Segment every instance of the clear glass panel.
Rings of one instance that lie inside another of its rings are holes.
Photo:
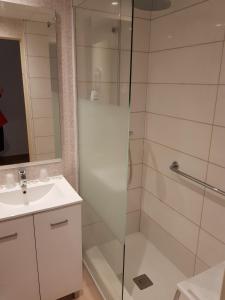
[[[129,127],[129,105],[132,17],[132,0],[126,1],[91,0],[83,2],[74,8],[74,16],[76,31],[76,50],[78,97],[79,158],[80,167],[79,178],[79,191],[84,200],[83,209],[83,252],[86,265],[93,275],[99,286],[107,299],[122,299],[123,263],[126,226],[127,196],[128,165]]]
[[[140,85],[133,85],[132,108],[148,112],[140,117],[134,126],[146,116],[144,140],[143,172],[140,171],[142,181],[141,196],[141,212],[139,232],[131,233],[126,239],[125,275],[124,286],[129,295],[123,299],[146,300],[173,300],[175,293],[179,282],[188,280],[195,275],[224,261],[225,223],[221,226],[225,219],[224,199],[208,191],[204,192],[202,187],[182,176],[176,175],[169,169],[173,161],[177,161],[182,171],[222,189],[225,188],[224,154],[225,118],[225,90],[221,88],[221,83],[225,84],[225,50],[224,46],[225,14],[225,1],[177,0],[135,0],[134,4],[144,10],[134,10],[134,65],[133,80]],[[180,299],[205,299],[204,291],[216,292],[214,288],[210,289],[210,284],[200,275],[197,280],[192,278],[191,282],[179,286],[184,292]],[[141,277],[140,289],[133,278],[145,274],[149,278]]]

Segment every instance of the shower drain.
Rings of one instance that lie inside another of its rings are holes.
[[[133,279],[133,280],[140,290],[146,289],[147,288],[153,285],[153,283],[146,274],[143,274],[138,276],[134,278]]]

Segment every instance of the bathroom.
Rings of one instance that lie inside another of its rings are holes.
[[[93,300],[177,300],[225,300],[225,73],[225,0],[0,0],[0,235],[0,300],[65,300],[70,299]]]

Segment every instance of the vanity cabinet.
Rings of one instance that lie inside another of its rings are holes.
[[[44,300],[54,300],[73,293],[79,290],[81,286],[82,277],[81,242],[81,206],[78,205],[38,214],[34,216],[35,231],[37,252],[41,299]]]
[[[34,235],[33,217],[31,216],[3,222],[0,222],[0,299],[9,300],[31,300],[40,300],[39,292],[38,277]]]
[[[26,217],[0,222],[0,299],[9,300],[55,300],[78,291],[81,289],[82,275],[81,224],[81,204],[78,204],[34,214]]]

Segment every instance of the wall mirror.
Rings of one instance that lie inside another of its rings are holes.
[[[52,10],[23,5],[14,4],[0,1],[0,166],[5,165],[53,159],[61,157],[60,125],[59,110],[58,73],[55,14]]]

